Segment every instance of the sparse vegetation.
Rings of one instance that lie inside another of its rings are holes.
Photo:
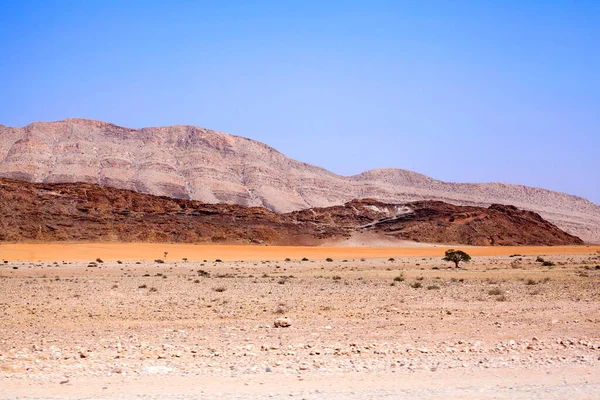
[[[157,259],[153,261],[157,262],[155,263],[159,263],[161,264],[165,262],[163,259]]]
[[[442,259],[445,261],[452,262],[454,263],[456,268],[459,268],[460,261],[466,263],[471,261],[471,256],[469,255],[465,252],[461,250],[458,250],[450,249],[445,252],[445,257]]]
[[[543,266],[551,267],[555,265],[552,261],[543,261],[542,263],[542,267]]]
[[[329,250],[311,251],[312,262],[300,263],[304,249],[290,254],[293,262],[283,262],[281,248],[273,249],[273,259],[236,261],[246,255],[218,250],[228,261],[213,265],[214,257],[201,267],[202,247],[189,255],[192,262],[182,263],[179,249],[166,264],[156,264],[151,258],[134,267],[135,256],[130,256],[118,267],[115,256],[94,268],[86,268],[90,256],[69,266],[49,262],[10,261],[0,269],[0,282],[4,289],[0,307],[0,319],[6,315],[9,339],[1,350],[29,348],[41,321],[53,331],[48,334],[47,349],[51,344],[68,349],[67,338],[73,344],[67,354],[79,357],[76,345],[87,351],[89,364],[80,364],[99,376],[107,371],[101,360],[113,360],[116,366],[131,371],[144,365],[184,366],[188,363],[220,362],[237,367],[263,365],[296,374],[298,362],[307,364],[310,372],[314,361],[336,367],[339,361],[353,370],[350,359],[384,369],[409,356],[427,361],[429,366],[468,362],[470,371],[482,369],[479,359],[500,373],[521,364],[527,371],[533,362],[508,363],[509,357],[538,362],[546,369],[564,367],[562,362],[547,366],[548,354],[573,359],[583,354],[592,369],[597,346],[594,307],[597,301],[600,260],[576,253],[580,248],[563,255],[560,249],[534,250],[557,264],[553,270],[534,262],[536,255],[522,257],[523,269],[515,270],[509,266],[520,257],[508,258],[505,248],[489,248],[499,253],[474,257],[467,270],[454,270],[454,264],[441,260],[446,247],[430,258],[398,256],[392,264],[384,252],[360,264],[358,252],[349,256]],[[407,329],[411,355],[395,353],[401,347],[393,333],[399,329]],[[46,364],[62,373],[72,372],[69,365],[45,356],[35,368]],[[274,320],[286,316],[291,321],[291,332],[272,331]],[[64,329],[83,321],[103,336],[77,336],[90,330]],[[32,364],[29,359],[10,359],[24,371]],[[585,343],[572,345],[555,343],[557,338]],[[214,350],[223,360],[208,360]],[[124,354],[116,350],[117,339],[123,344]],[[332,263],[323,264],[328,254],[336,257]],[[338,362],[332,352],[345,353]],[[435,333],[434,337],[425,337],[426,331]],[[282,359],[281,369],[273,366]],[[503,371],[498,365],[509,365]]]

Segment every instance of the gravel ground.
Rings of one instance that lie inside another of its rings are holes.
[[[203,262],[168,261],[164,263],[106,260],[94,264],[58,260],[54,262],[7,262],[0,267],[0,398],[125,398],[158,399],[220,398],[225,399],[268,398],[344,399],[351,398],[511,398],[600,398],[600,266],[600,255],[540,255],[555,264],[545,267],[532,256],[502,256],[476,257],[464,269],[454,270],[435,257],[416,257],[342,260]],[[288,323],[275,324],[281,318]]]

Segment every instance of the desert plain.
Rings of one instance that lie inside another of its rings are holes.
[[[591,399],[600,397],[600,246],[508,247],[460,247],[474,257],[459,269],[442,260],[445,246],[363,247],[223,246],[160,244],[77,244],[2,244],[0,252],[0,398],[132,398],[157,399],[217,398],[222,399],[255,398],[341,399],[350,398],[501,398]]]

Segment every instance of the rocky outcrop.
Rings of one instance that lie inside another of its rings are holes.
[[[495,203],[508,204],[538,213],[561,228],[590,242],[600,242],[600,206],[582,198],[546,190],[502,183],[466,184],[442,182],[417,173],[396,169],[374,170],[350,177],[343,177],[317,167],[291,159],[264,144],[248,139],[193,126],[177,126],[154,128],[130,129],[103,122],[80,119],[69,119],[58,122],[35,122],[23,128],[0,127],[0,177],[32,182],[55,183],[81,182],[175,198],[196,200],[206,203],[222,203],[264,207],[278,213],[343,204],[355,198],[373,198],[388,203],[400,203],[425,200],[437,200],[459,205],[488,206]]]
[[[0,179],[0,241],[9,242],[45,241],[160,242],[234,243],[315,245],[325,243],[330,244],[344,240],[357,233],[368,232],[378,237],[436,243],[476,245],[559,245],[582,244],[580,239],[562,231],[533,212],[523,211],[511,206],[492,205],[488,208],[452,205],[437,201],[390,204],[372,200],[355,200],[340,206],[307,209],[289,213],[279,214],[263,208],[224,204],[207,204],[198,201],[155,196],[132,191],[82,183],[62,184],[36,184],[19,181]]]

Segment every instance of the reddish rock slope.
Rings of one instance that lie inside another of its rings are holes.
[[[280,244],[316,244],[346,239],[354,233],[367,231],[397,239],[439,243],[478,245],[559,245],[582,244],[580,239],[566,233],[534,213],[507,206],[494,205],[488,208],[457,206],[435,201],[400,204],[389,204],[371,200],[355,200],[341,206],[309,209],[280,215],[264,208],[222,204],[207,204],[196,201],[156,196],[90,184],[35,184],[12,180],[0,179],[0,241],[20,242],[25,241],[84,241],[211,242]]]

